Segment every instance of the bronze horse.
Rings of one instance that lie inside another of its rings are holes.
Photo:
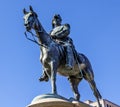
[[[51,79],[52,92],[53,94],[57,94],[56,83],[56,74],[59,73],[60,75],[68,77],[68,79],[70,82],[72,90],[73,90],[75,99],[78,100],[80,99],[80,95],[78,89],[79,82],[84,78],[89,84],[92,90],[94,95],[96,98],[98,102],[99,107],[100,105],[99,99],[103,98],[102,97],[99,92],[96,86],[96,84],[94,80],[94,76],[92,68],[90,63],[87,57],[84,55],[80,53],[77,53],[77,60],[72,70],[69,70],[65,68],[65,57],[61,50],[64,50],[64,47],[54,41],[51,37],[44,29],[38,19],[38,18],[37,14],[36,14],[31,6],[30,7],[30,12],[28,12],[24,9],[23,8],[24,18],[24,24],[26,28],[27,31],[29,31],[32,29],[34,29],[36,33],[37,39],[38,37],[38,42],[40,45],[41,54],[40,56],[40,60],[43,66],[43,70],[46,72],[49,77],[50,81]]]

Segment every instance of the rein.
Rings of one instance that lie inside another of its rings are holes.
[[[38,45],[48,49],[49,48],[45,45],[39,43],[35,38],[36,36],[38,39],[37,35],[33,34],[34,33],[30,31],[25,31],[24,33],[26,38],[32,42],[36,43]],[[80,64],[77,58],[76,52],[75,52],[73,47],[72,46],[73,54],[74,52],[76,62],[77,62],[78,67],[79,71],[80,69],[81,77],[83,77],[83,75],[82,71],[80,67]],[[27,34],[27,32],[28,32],[32,35],[33,39],[29,38]],[[66,43],[62,41],[61,43],[66,44]],[[69,45],[68,43],[67,45]]]
[[[40,46],[47,48],[49,48],[47,46],[39,43],[35,38],[35,37],[39,38],[37,36],[30,31],[25,31],[24,33],[26,38],[30,41],[35,43]],[[27,32],[28,32],[32,35],[33,39],[29,38],[27,34]]]

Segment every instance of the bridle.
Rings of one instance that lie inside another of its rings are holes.
[[[40,46],[47,48],[49,48],[47,46],[39,43],[39,42],[35,39],[39,37],[32,32],[33,31],[27,30],[24,32],[26,38],[30,41],[35,43]],[[32,25],[35,24],[36,17],[34,13],[33,16],[32,22],[33,20]],[[28,37],[28,36],[27,32],[31,34],[32,35],[32,39]],[[42,33],[43,31],[41,28],[40,30],[36,30],[37,32]],[[32,28],[31,25],[30,27]],[[28,24],[29,24],[29,23],[28,22]]]

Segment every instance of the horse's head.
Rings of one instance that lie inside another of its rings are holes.
[[[37,21],[38,23],[37,18],[37,14],[34,12],[32,7],[30,5],[29,9],[30,7],[30,12],[27,12],[26,9],[23,9],[24,17],[24,26],[25,26],[27,31],[31,30],[33,28],[34,30],[36,26],[37,28]]]

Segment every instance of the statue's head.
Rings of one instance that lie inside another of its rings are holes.
[[[55,14],[52,20],[52,27],[55,28],[53,27],[61,25],[62,19],[60,15],[59,14]]]
[[[35,21],[37,18],[37,14],[34,12],[32,7],[30,5],[29,9],[30,7],[30,12],[27,12],[26,9],[23,9],[24,17],[24,26],[25,26],[27,31],[32,30],[30,29],[35,27]]]

